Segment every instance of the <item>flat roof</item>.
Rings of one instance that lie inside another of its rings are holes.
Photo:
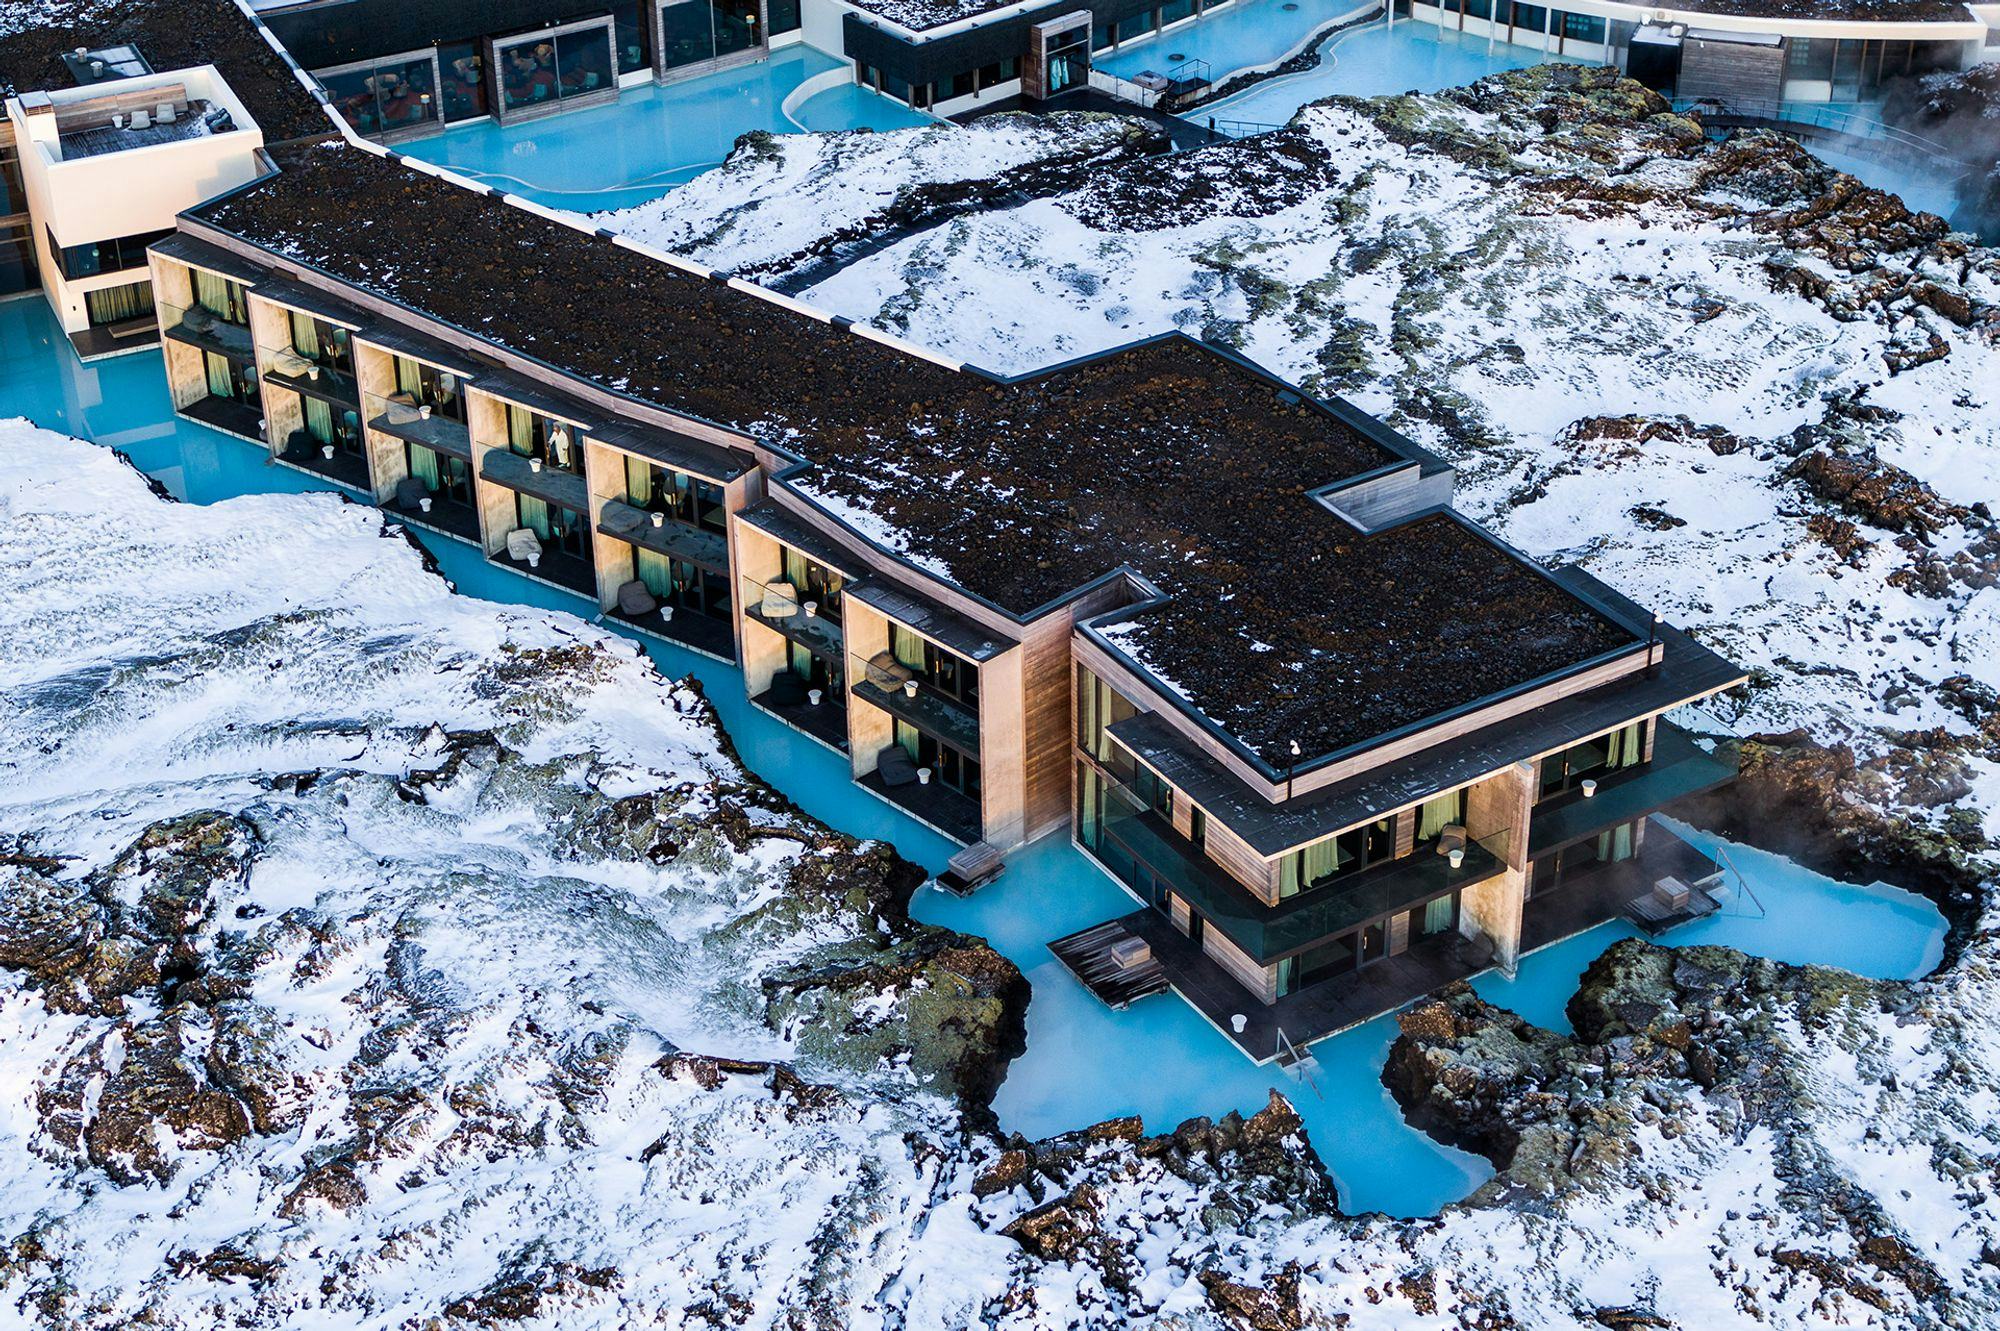
[[[134,45],[154,70],[168,71],[213,64],[270,143],[331,136],[335,128],[312,94],[300,82],[288,62],[267,43],[249,18],[229,0],[87,0],[60,5],[0,4],[0,97],[27,90],[58,90],[77,85],[66,59],[79,47],[95,50]],[[118,91],[115,84],[93,85],[106,93]]]
[[[1156,714],[1144,713],[1113,724],[1109,731],[1119,742],[1262,855],[1272,856],[1475,780],[1515,763],[1599,735],[1633,720],[1733,686],[1745,679],[1745,672],[1677,630],[1662,626],[1663,659],[1657,667],[1525,712],[1281,804],[1273,804],[1194,746]]]
[[[1545,574],[1456,516],[1438,512],[1365,537],[1313,497],[1324,486],[1423,455],[1385,426],[1341,404],[1320,404],[1233,355],[1175,334],[1011,380],[952,368],[344,144],[290,153],[279,176],[194,211],[210,225],[611,391],[756,437],[808,460],[786,480],[861,534],[1016,619],[1027,619],[1104,578],[1133,572],[1167,597],[1120,629],[1119,644],[1163,684],[1275,768],[1292,742],[1319,756],[1634,647],[1645,635],[1557,585]]]

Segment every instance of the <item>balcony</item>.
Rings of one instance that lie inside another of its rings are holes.
[[[1566,853],[1551,882],[1544,873],[1530,871],[1534,884],[1523,913],[1521,951],[1531,951],[1579,934],[1613,919],[1632,914],[1632,902],[1652,893],[1657,882],[1669,876],[1696,887],[1721,872],[1716,861],[1682,838],[1657,819],[1647,819],[1642,842],[1630,858],[1606,862],[1592,858],[1579,865],[1569,865],[1571,853]]]
[[[728,550],[726,538],[722,534],[683,523],[663,514],[643,509],[621,501],[607,500],[603,506],[596,529],[602,534],[706,570],[727,575],[728,569]]]
[[[740,580],[745,618],[777,633],[815,655],[838,665],[844,654],[844,637],[842,623],[817,612],[808,613],[806,606],[813,603],[809,593],[804,593],[788,582],[763,583],[746,577]]]
[[[370,393],[365,395],[369,428],[406,442],[415,444],[440,454],[471,461],[472,455],[468,426],[452,417],[430,412],[401,396],[384,396]]]
[[[1462,863],[1454,869],[1448,858],[1425,846],[1408,856],[1373,866],[1331,885],[1309,890],[1271,907],[1231,877],[1124,787],[1106,786],[1102,829],[1139,863],[1191,905],[1260,964],[1268,964],[1359,925],[1438,896],[1475,885],[1501,873],[1506,865],[1492,846],[1469,841]]]
[[[854,696],[952,746],[970,757],[978,757],[980,728],[977,710],[954,698],[949,697],[901,664],[876,663],[851,655],[848,668]]]
[[[214,429],[260,443],[264,442],[264,414],[260,405],[229,398],[209,396],[195,400],[178,409],[181,415]]]
[[[588,513],[589,491],[584,477],[547,465],[537,466],[533,460],[502,448],[494,448],[485,454],[480,471],[481,478],[579,514]]]
[[[1646,764],[1599,777],[1594,795],[1586,799],[1580,790],[1567,791],[1537,803],[1531,812],[1529,856],[1536,859],[1567,844],[1663,808],[1677,800],[1715,788],[1736,778],[1736,767],[1701,750],[1686,733],[1662,720],[1657,723],[1652,757]]]
[[[271,357],[270,367],[263,372],[264,382],[280,386],[296,393],[314,397],[345,409],[358,410],[359,398],[357,382],[351,374],[312,362],[286,347],[268,351]]]
[[[160,323],[165,337],[219,355],[236,362],[246,364],[255,361],[255,346],[247,325],[229,322],[203,306],[180,307],[162,302],[157,306]]]
[[[955,841],[968,846],[983,838],[983,820],[979,802],[934,780],[926,784],[912,783],[893,786],[884,781],[879,772],[869,772],[858,778],[859,784]]]

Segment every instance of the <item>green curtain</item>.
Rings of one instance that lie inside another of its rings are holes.
[[[1446,931],[1451,925],[1453,912],[1453,899],[1450,895],[1436,899],[1426,904],[1422,924],[1422,933],[1427,936]]]
[[[198,269],[192,270],[197,302],[201,307],[230,322],[241,323],[245,321],[240,285],[218,275]]]
[[[802,595],[807,594],[808,582],[808,560],[800,553],[786,546],[783,555],[784,578],[800,591]]]
[[[434,494],[440,490],[440,468],[438,455],[430,449],[412,444],[409,448],[409,459],[410,473],[423,484],[428,491]]]
[[[1294,896],[1319,880],[1335,872],[1342,860],[1337,837],[1317,842],[1292,853],[1281,862],[1280,897]]]
[[[398,356],[395,361],[397,387],[399,391],[408,394],[415,401],[420,403],[424,401],[423,393],[422,370],[418,363],[407,358]]]
[[[310,316],[294,310],[290,315],[294,351],[304,358],[317,361],[322,354],[320,341],[315,320]]]
[[[524,456],[532,455],[534,443],[534,415],[518,406],[510,404],[508,408],[509,444],[515,453]]]
[[[891,651],[898,662],[914,670],[921,671],[925,664],[925,640],[919,635],[901,625],[891,623]]]
[[[86,292],[87,319],[94,326],[126,322],[149,313],[153,307],[151,284],[147,281]]]
[[[1628,822],[1611,829],[1599,835],[1597,843],[1597,857],[1600,862],[1615,862],[1631,859],[1633,852],[1633,824]]]
[[[635,548],[638,578],[655,597],[665,600],[674,597],[676,585],[672,560],[665,555],[643,548]]]
[[[217,398],[232,399],[236,397],[235,385],[228,360],[213,353],[204,353],[207,383],[210,395]]]
[[[551,539],[552,527],[548,505],[539,498],[517,493],[517,511],[521,525],[536,533],[539,538],[545,541]]]
[[[1461,789],[1432,799],[1424,803],[1419,810],[1416,839],[1420,841],[1436,839],[1446,826],[1461,823],[1465,792]]]
[[[650,464],[628,456],[626,460],[627,494],[629,501],[634,505],[643,506],[651,502],[653,491],[653,469]]]
[[[916,728],[899,719],[895,723],[895,738],[914,762],[920,762],[920,735]]]
[[[1606,769],[1615,771],[1635,765],[1643,759],[1642,723],[1634,723],[1607,737],[1607,748]]]
[[[1102,760],[1101,748],[1102,736],[1099,706],[1099,682],[1094,674],[1086,668],[1079,667],[1078,708],[1078,733],[1080,745],[1087,753]]]
[[[331,405],[322,400],[301,395],[305,427],[308,433],[322,444],[335,443],[334,423]]]

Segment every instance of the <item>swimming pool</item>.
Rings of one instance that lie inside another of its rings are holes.
[[[757,63],[663,86],[627,89],[614,104],[503,128],[489,119],[402,146],[401,151],[551,207],[587,212],[629,207],[650,200],[723,161],[740,135],[758,130],[787,134],[802,130],[893,129],[936,123],[932,118],[896,101],[851,84],[809,97],[794,120],[784,112],[785,99],[810,78],[846,68],[846,62],[809,47],[794,44]]]
[[[1294,1100],[1349,1209],[1422,1216],[1466,1195],[1492,1172],[1484,1160],[1440,1145],[1406,1125],[1378,1076],[1396,1031],[1393,1018],[1380,1018],[1316,1044],[1308,1077],[1253,1065],[1180,998],[1161,994],[1114,1013],[1097,1002],[1048,954],[1047,941],[1133,909],[1132,899],[1060,836],[1015,853],[1002,879],[964,900],[927,889],[912,904],[918,919],[985,936],[1026,973],[1033,987],[1026,1052],[1014,1064],[994,1103],[1002,1126],[1033,1137],[1066,1131],[1121,1114],[1140,1113],[1152,1131],[1167,1130],[1189,1117],[1260,1109],[1273,1086]],[[205,504],[248,493],[326,489],[322,480],[270,463],[263,449],[173,417],[156,351],[86,365],[78,363],[39,296],[0,304],[0,415],[14,415],[122,450],[178,498]],[[1944,920],[1924,899],[1886,887],[1845,887],[1764,852],[1730,846],[1728,856],[1750,879],[1755,896],[1739,891],[1728,912],[1669,934],[1671,943],[1718,942],[1791,961],[1820,961],[1880,977],[1922,975],[1942,956]],[[698,677],[746,763],[814,816],[853,835],[889,840],[909,859],[938,871],[955,848],[849,781],[846,761],[751,707],[736,669],[651,638],[628,634],[670,675]],[[1563,1008],[1583,967],[1628,929],[1614,924],[1527,956],[1513,979],[1488,974],[1474,982],[1483,994],[1543,1025],[1566,1030]],[[417,532],[461,593],[593,616],[595,603],[492,566],[470,544]],[[1715,840],[1683,829],[1706,849]]]

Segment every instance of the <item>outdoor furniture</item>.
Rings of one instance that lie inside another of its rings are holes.
[[[1152,962],[1151,946],[1143,939],[1133,936],[1121,939],[1111,944],[1109,951],[1110,959],[1119,970],[1126,970]]]
[[[964,896],[996,878],[1001,874],[1005,866],[1000,852],[988,843],[982,841],[967,847],[951,857],[946,870],[938,879],[939,885],[956,895]]]
[[[1669,876],[1661,879],[1655,884],[1653,892],[1662,907],[1675,911],[1686,910],[1691,894],[1691,890],[1689,886],[1676,877]]]
[[[616,604],[619,611],[629,616],[638,616],[652,613],[658,609],[660,603],[644,583],[638,580],[631,580],[622,584],[617,591]]]
[[[1439,835],[1436,850],[1439,855],[1448,855],[1454,850],[1464,851],[1468,841],[1467,829],[1462,825],[1450,824],[1442,828]]]
[[[906,682],[914,679],[914,671],[895,658],[892,651],[885,649],[871,657],[867,663],[865,672],[867,681],[885,692],[895,692]]]
[[[392,425],[408,425],[425,418],[422,408],[405,393],[396,393],[385,399],[385,414]]]
[[[293,430],[287,438],[284,453],[291,456],[303,456],[310,455],[318,445],[318,441],[304,428]]]
[[[917,768],[915,762],[901,745],[892,744],[882,749],[877,758],[876,772],[885,786],[898,787],[913,784],[917,781]]]
[[[151,113],[143,109],[132,111],[129,123],[129,128],[134,131],[144,130],[151,127]]]
[[[508,533],[505,542],[505,552],[510,559],[527,562],[532,567],[538,563],[541,553],[541,543],[536,533],[529,528],[515,528]]]
[[[178,120],[178,114],[176,106],[170,102],[162,102],[157,105],[153,114],[156,122],[163,125],[173,124]]]
[[[413,476],[406,476],[397,483],[394,494],[394,500],[397,506],[407,509],[421,509],[431,496],[429,491],[422,481]]]
[[[767,619],[788,619],[799,611],[796,588],[787,581],[778,581],[767,584],[759,609],[760,615]]]
[[[806,703],[806,683],[790,670],[780,670],[773,678],[767,692],[768,700],[773,704],[783,706],[797,706]]]
[[[310,361],[290,350],[281,350],[273,357],[272,370],[289,377],[308,377],[316,375],[318,367],[314,362]]]

